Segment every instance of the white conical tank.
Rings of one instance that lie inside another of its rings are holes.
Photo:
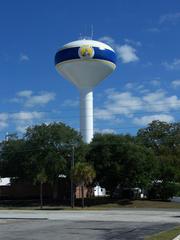
[[[116,55],[114,51],[111,47],[104,43],[97,41],[84,39],[71,42],[65,45],[56,53],[55,58],[55,64],[56,68],[61,75],[66,79],[70,81],[79,89],[80,93],[80,129],[84,142],[88,143],[92,140],[93,136],[93,95],[92,90],[98,83],[104,79],[113,72],[116,67]]]

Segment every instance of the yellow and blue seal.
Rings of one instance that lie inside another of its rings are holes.
[[[81,46],[78,51],[79,57],[85,59],[93,58],[94,54],[94,50],[93,47],[85,45],[86,46]]]

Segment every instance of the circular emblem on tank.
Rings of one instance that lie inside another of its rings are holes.
[[[78,53],[80,58],[86,59],[93,58],[94,54],[94,50],[93,47],[89,46],[83,46],[79,48]]]

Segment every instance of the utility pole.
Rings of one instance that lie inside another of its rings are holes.
[[[71,178],[71,207],[74,208],[74,183],[72,175]],[[74,145],[72,145],[72,151],[71,166],[71,172],[74,168]]]
[[[74,158],[75,152],[75,148],[76,144],[63,143],[59,144],[63,147],[66,147],[68,149],[70,148],[72,152],[71,153],[71,168],[70,171],[71,169],[71,173],[74,168],[75,156]],[[71,174],[70,183],[70,193],[71,203],[70,203],[72,208],[74,208],[75,203],[74,192],[74,184],[73,177]]]

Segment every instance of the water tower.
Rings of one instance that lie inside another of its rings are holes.
[[[116,66],[116,55],[113,49],[108,45],[98,41],[84,39],[71,42],[65,45],[56,53],[55,58],[55,64],[56,68],[61,75],[66,79],[70,81],[79,89],[80,93],[80,131],[83,138],[84,142],[90,143],[93,137],[93,94],[92,90],[98,83],[104,79],[111,73],[112,73]]]

